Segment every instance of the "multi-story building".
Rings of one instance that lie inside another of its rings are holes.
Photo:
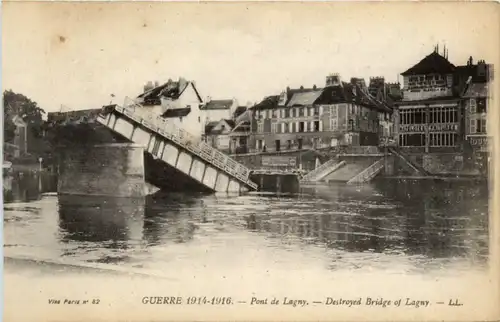
[[[205,100],[203,100],[196,86],[195,82],[182,78],[177,81],[170,80],[164,84],[160,85],[156,82],[148,82],[144,87],[144,92],[135,99],[135,102],[140,103],[143,107],[140,112],[143,112],[145,117],[160,116],[177,126],[188,132],[195,137],[200,139],[205,133],[205,128],[210,122],[219,121],[222,119],[231,119],[232,114],[237,107],[237,102],[235,99],[221,100],[213,100],[209,97]]]
[[[204,124],[208,124],[210,122],[218,121],[224,119],[232,119],[232,115],[237,108],[238,107],[238,103],[236,99],[226,99],[214,100],[208,97],[205,102],[200,108],[202,121]]]
[[[403,100],[397,104],[396,128],[398,132],[398,142],[400,147],[422,152],[443,151],[447,150],[454,151],[461,146],[461,134],[464,130],[461,121],[463,116],[460,107],[460,92],[456,85],[456,67],[448,61],[447,54],[439,55],[437,47],[434,51],[408,70],[402,73],[404,79],[403,86]]]
[[[392,111],[397,102],[401,101],[402,95],[400,83],[386,83],[384,77],[371,77],[368,89],[369,95],[381,103],[382,103],[388,106],[392,110],[389,112],[379,112],[379,124],[380,128],[379,133],[379,140],[381,145],[391,145],[395,144],[394,135],[394,123]]]
[[[470,89],[482,87],[478,85],[469,85],[473,79],[478,79],[478,72],[488,68],[480,66],[483,62],[475,66],[470,58],[466,66],[455,66],[449,61],[446,48],[441,56],[437,46],[434,51],[412,67],[402,73],[404,79],[402,101],[395,103],[395,127],[398,144],[407,153],[414,154],[415,160],[420,159],[423,167],[429,171],[437,173],[461,171],[464,167],[463,155],[466,135],[467,131],[477,131],[477,124],[482,127],[482,122],[475,112],[466,117],[464,113],[464,100],[463,96],[468,85]],[[466,119],[472,119],[477,120],[474,124]]]
[[[379,144],[379,112],[383,115],[389,115],[391,111],[386,104],[371,97],[367,89],[359,79],[352,79],[350,83],[341,81],[339,74],[335,74],[326,77],[325,87],[321,88],[316,87],[293,89],[288,88],[279,95],[266,97],[263,101],[251,108],[253,117],[252,122],[252,135],[250,141],[251,150],[258,151],[278,151],[329,148],[343,145],[366,146],[373,146]]]
[[[488,148],[491,137],[488,133],[487,128],[488,108],[490,96],[490,90],[489,85],[493,78],[493,71],[491,65],[486,64],[484,60],[480,60],[477,64],[473,64],[472,56],[465,67],[470,70],[463,96],[463,102],[465,114],[465,148],[466,152],[470,152],[470,156],[473,162],[480,167],[485,168],[488,157]]]

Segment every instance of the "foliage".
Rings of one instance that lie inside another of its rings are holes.
[[[38,106],[38,104],[22,94],[13,92],[12,90],[6,90],[3,94],[3,102],[4,112],[3,116],[4,122],[4,142],[12,143],[15,135],[15,131],[16,127],[13,121],[14,116],[19,116],[28,126],[29,136],[36,140],[40,140],[43,135],[43,131],[44,123],[43,118],[44,110]],[[35,147],[35,144],[31,145]]]

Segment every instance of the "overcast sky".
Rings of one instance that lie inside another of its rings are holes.
[[[369,4],[327,3],[304,4],[294,3],[203,3],[127,3],[3,3],[2,50],[2,87],[22,93],[36,101],[47,111],[58,111],[62,103],[70,109],[98,108],[110,102],[110,94],[116,95],[114,103],[122,103],[124,97],[138,95],[147,80],[164,81],[182,76],[195,81],[202,97],[223,98],[236,97],[241,104],[260,100],[263,96],[277,94],[287,86],[323,86],[326,74],[338,72],[345,81],[352,77],[385,76],[387,80],[395,82],[398,75],[431,52],[436,43],[448,46],[450,62],[464,65],[469,55],[492,62],[497,60],[498,36],[498,18],[496,4],[444,3],[373,3]]]

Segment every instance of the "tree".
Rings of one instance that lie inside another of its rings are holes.
[[[4,141],[4,142],[13,143],[16,127],[13,120],[14,116],[19,116],[27,125],[28,153],[34,156],[39,156],[45,148],[43,137],[43,130],[45,123],[42,118],[45,112],[38,104],[22,94],[16,93],[11,90],[7,90],[3,92]]]
[[[45,112],[38,104],[22,94],[16,93],[11,90],[7,90],[3,92],[4,122],[4,141],[10,143],[14,138],[14,134],[16,127],[13,122],[13,118],[16,114],[24,120],[28,125],[28,131],[35,140],[42,139],[44,122],[42,117]]]

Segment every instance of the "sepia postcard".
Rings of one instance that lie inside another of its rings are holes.
[[[500,5],[491,2],[45,2],[2,1],[2,166],[3,200],[3,318],[5,322],[46,321],[496,321],[500,320],[499,158],[499,122]]]

